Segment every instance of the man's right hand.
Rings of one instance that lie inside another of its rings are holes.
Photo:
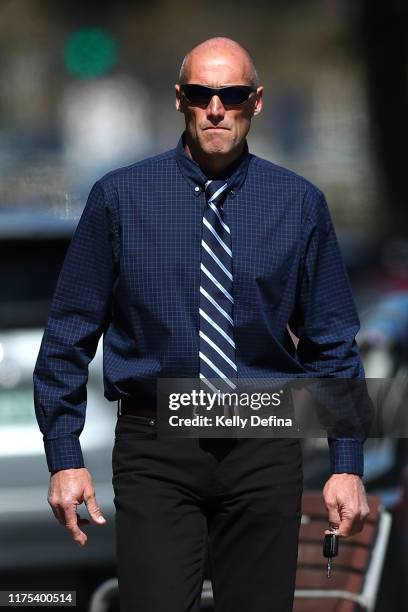
[[[86,468],[73,468],[60,470],[53,473],[50,478],[48,497],[48,501],[57,520],[70,531],[72,537],[80,546],[84,546],[87,541],[87,535],[80,529],[80,525],[90,524],[89,519],[82,519],[77,511],[77,506],[83,502],[85,503],[89,514],[93,522],[99,525],[104,525],[106,522],[97,503],[91,475]]]

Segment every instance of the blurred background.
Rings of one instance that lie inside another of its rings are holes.
[[[368,377],[389,379],[389,391],[405,399],[408,382],[408,221],[406,168],[408,127],[407,48],[408,4],[404,1],[371,2],[367,0],[228,0],[195,4],[181,0],[132,1],[0,0],[0,561],[0,588],[77,590],[78,609],[86,611],[92,591],[105,579],[115,575],[111,464],[115,407],[102,396],[101,343],[91,367],[87,420],[81,440],[87,465],[94,477],[98,500],[109,521],[105,529],[89,526],[89,545],[80,551],[56,522],[46,500],[49,476],[32,402],[32,375],[50,303],[62,262],[93,182],[112,169],[174,147],[183,129],[183,117],[174,108],[174,88],[182,58],[191,47],[210,36],[223,35],[236,39],[252,51],[265,92],[264,112],[255,119],[248,139],[251,152],[306,176],[325,192],[349,273],[362,324],[358,339]],[[366,443],[366,488],[378,496],[393,518],[376,600],[376,612],[408,610],[408,479],[406,439],[375,440]],[[328,473],[327,442],[318,439],[305,444],[305,489],[320,489]]]

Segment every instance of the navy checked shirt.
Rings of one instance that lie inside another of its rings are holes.
[[[104,396],[111,401],[126,397],[147,398],[159,377],[196,378],[199,373],[199,294],[202,216],[206,204],[204,186],[207,177],[184,150],[184,133],[175,149],[109,173],[93,185],[69,247],[55,289],[33,375],[35,412],[43,438],[49,470],[84,467],[79,438],[85,422],[88,366],[95,354],[99,339],[103,333]],[[225,175],[230,187],[224,206],[225,219],[231,230],[234,273],[234,332],[238,377],[246,378],[313,376],[365,377],[355,338],[360,323],[325,197],[316,186],[295,173],[249,153],[247,143],[244,152]],[[332,472],[363,474],[363,441],[351,438],[329,439]],[[290,336],[288,326],[300,340],[296,348]]]

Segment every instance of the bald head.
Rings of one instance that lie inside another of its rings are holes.
[[[184,58],[180,71],[179,82],[175,84],[176,101],[176,109],[184,114],[186,126],[185,139],[185,151],[199,164],[207,176],[214,178],[235,161],[244,150],[246,136],[250,128],[252,118],[262,110],[263,87],[258,84],[258,78],[251,55],[242,45],[228,38],[216,37],[205,41],[194,47]],[[246,92],[241,102],[227,102],[232,99],[224,96],[226,92],[213,92],[228,87],[232,89],[238,87],[240,92]],[[205,93],[204,99],[187,97],[184,85],[202,85]]]
[[[259,81],[256,69],[251,55],[247,49],[239,43],[231,39],[224,37],[216,37],[204,41],[191,49],[184,58],[180,69],[179,78],[179,83],[185,83],[189,82],[192,73],[196,73],[196,69],[204,62],[213,66],[215,73],[220,73],[220,85],[223,85],[222,80],[223,65],[227,62],[234,65],[241,77],[242,82],[258,88]]]

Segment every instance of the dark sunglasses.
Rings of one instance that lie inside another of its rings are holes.
[[[213,88],[197,84],[181,84],[180,88],[182,92],[191,104],[200,106],[203,105],[207,106],[214,95],[218,96],[224,106],[233,106],[240,105],[247,101],[251,93],[255,92],[257,90],[251,86],[241,85],[227,86],[219,88]]]

